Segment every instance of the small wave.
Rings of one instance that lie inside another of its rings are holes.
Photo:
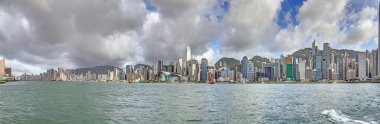
[[[356,120],[352,119],[348,116],[343,114],[341,111],[332,109],[330,110],[325,110],[321,113],[324,115],[326,115],[330,117],[330,119],[339,123],[350,124],[377,124],[376,122],[372,121],[369,122],[360,120]]]

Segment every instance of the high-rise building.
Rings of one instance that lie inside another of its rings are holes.
[[[253,81],[255,79],[254,74],[255,76],[255,72],[254,63],[250,62],[248,62],[247,67],[247,78],[249,81]]]
[[[358,77],[361,79],[365,79],[366,77],[366,57],[364,52],[359,52],[358,55]]]
[[[208,60],[206,58],[202,58],[201,63],[201,81],[207,81],[207,77],[208,69],[207,70],[208,64]]]
[[[126,74],[129,74],[133,73],[133,65],[126,65]]]
[[[324,79],[328,79],[329,75],[329,67],[331,63],[331,56],[330,52],[331,52],[330,44],[328,43],[324,43],[323,46],[322,64],[322,78]]]
[[[349,60],[347,52],[344,54],[343,61],[343,67],[344,65],[343,70],[343,80],[347,80],[350,78],[348,78],[349,64],[350,63]]]
[[[279,72],[280,70],[280,77],[279,78],[284,81],[287,80],[286,77],[286,59],[284,55],[281,55],[280,58],[280,67],[279,65],[280,69]]]
[[[107,80],[114,80],[114,72],[112,71],[108,71],[108,77],[109,79]]]
[[[119,70],[116,68],[115,67],[113,73],[114,71],[114,78],[112,78],[116,81],[120,79],[119,76]]]
[[[295,79],[294,66],[293,61],[293,57],[289,55],[286,57],[286,77],[288,81],[294,81]]]
[[[312,44],[312,62],[310,63],[310,67],[313,69],[317,68],[315,66],[316,62],[316,58],[315,57],[317,56],[318,52],[318,47],[315,45],[316,41],[314,40]]]
[[[196,81],[200,78],[198,78],[199,69],[199,65],[197,60],[192,60],[187,64],[189,64],[188,71],[188,76],[190,76],[190,80],[192,81]]]
[[[377,76],[378,74],[378,69],[377,71],[378,67],[378,64],[377,66],[378,60],[378,50],[376,49],[374,50],[372,50],[372,53],[371,51],[369,56],[370,62],[370,75],[371,75],[370,77],[372,78]]]
[[[311,68],[310,67],[306,67],[305,72],[305,80],[303,81],[307,82],[311,81],[313,79],[312,75],[313,77],[313,72]]]
[[[248,65],[248,58],[245,56],[244,56],[241,62],[241,72],[242,74],[244,79],[248,78],[247,77]]]
[[[159,80],[161,71],[163,70],[163,61],[162,60],[158,60],[157,63],[156,67],[157,71],[156,72],[156,76],[157,80]]]
[[[3,58],[4,59],[0,59],[0,77],[4,77],[5,75],[5,59]]]
[[[273,74],[270,78],[270,80],[279,81],[280,81],[281,77],[281,66],[280,61],[282,60],[278,59],[274,59],[274,60],[268,63],[266,63],[263,65],[264,69],[263,72],[264,72],[266,67],[270,67],[271,69],[272,71],[273,69]],[[267,71],[268,73],[268,68]],[[265,74],[264,76],[266,76]]]
[[[315,69],[313,69],[313,76],[314,80],[319,81],[317,80],[321,80],[323,79],[322,74],[322,56],[316,56],[315,59]]]
[[[340,58],[338,59],[337,60],[337,66],[338,76],[338,80],[344,80],[344,63],[342,59]]]
[[[133,65],[126,65],[126,69],[125,74],[126,72],[125,76],[125,80],[130,81],[134,80],[133,79],[133,74],[134,68],[133,70]]]
[[[306,60],[301,60],[298,65],[299,66],[298,70],[299,68],[299,72],[300,80],[303,81],[306,79],[305,73],[306,71]]]
[[[190,69],[192,65],[191,64],[191,50],[189,46],[187,44],[186,49],[186,61],[185,65],[186,63],[185,70],[185,75],[188,75],[186,76],[190,75],[191,71]]]
[[[270,67],[264,67],[264,72],[263,70],[264,74],[264,77],[268,78],[268,80],[274,80],[274,68]]]
[[[8,77],[12,77],[12,69],[10,68],[5,68],[5,73]]]
[[[186,49],[186,60],[187,62],[191,61],[192,57],[191,59],[191,50],[189,46],[187,46]]]
[[[177,63],[176,69],[176,73],[180,74],[181,76],[182,74],[183,70],[182,72],[183,68],[183,59],[179,59]]]

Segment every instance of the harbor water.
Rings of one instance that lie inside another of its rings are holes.
[[[356,123],[363,124],[380,123],[380,84],[363,83],[357,84],[212,84],[181,84],[143,83],[139,84],[94,82],[31,82],[10,82],[0,85],[0,123],[32,123],[36,124],[47,123],[51,124],[58,123],[79,123],[83,124],[106,123],[221,123]]]

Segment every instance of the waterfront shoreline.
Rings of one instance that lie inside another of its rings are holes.
[[[240,82],[217,82],[214,84],[357,84],[374,83],[380,83],[380,82],[350,82],[346,81],[336,82],[328,81],[326,82],[248,82],[244,83]],[[209,84],[205,82],[142,82],[130,83],[123,81],[41,81],[44,82],[57,82],[61,83],[70,82],[77,82],[94,83],[117,83],[134,84]],[[21,81],[16,81],[19,82]],[[28,82],[30,81],[25,81]]]

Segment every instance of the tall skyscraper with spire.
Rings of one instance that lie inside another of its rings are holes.
[[[312,44],[312,59],[311,57],[312,62],[311,65],[312,69],[315,69],[316,67],[316,57],[318,53],[318,47],[316,45],[316,41],[314,40]]]
[[[191,62],[190,64],[191,60],[191,50],[188,44],[188,42],[186,42],[186,64],[185,68],[186,66],[185,71],[185,75],[188,75],[190,70],[189,69],[191,65],[190,66]]]
[[[191,50],[189,46],[187,44],[186,51],[186,60],[187,62],[191,61]]]

